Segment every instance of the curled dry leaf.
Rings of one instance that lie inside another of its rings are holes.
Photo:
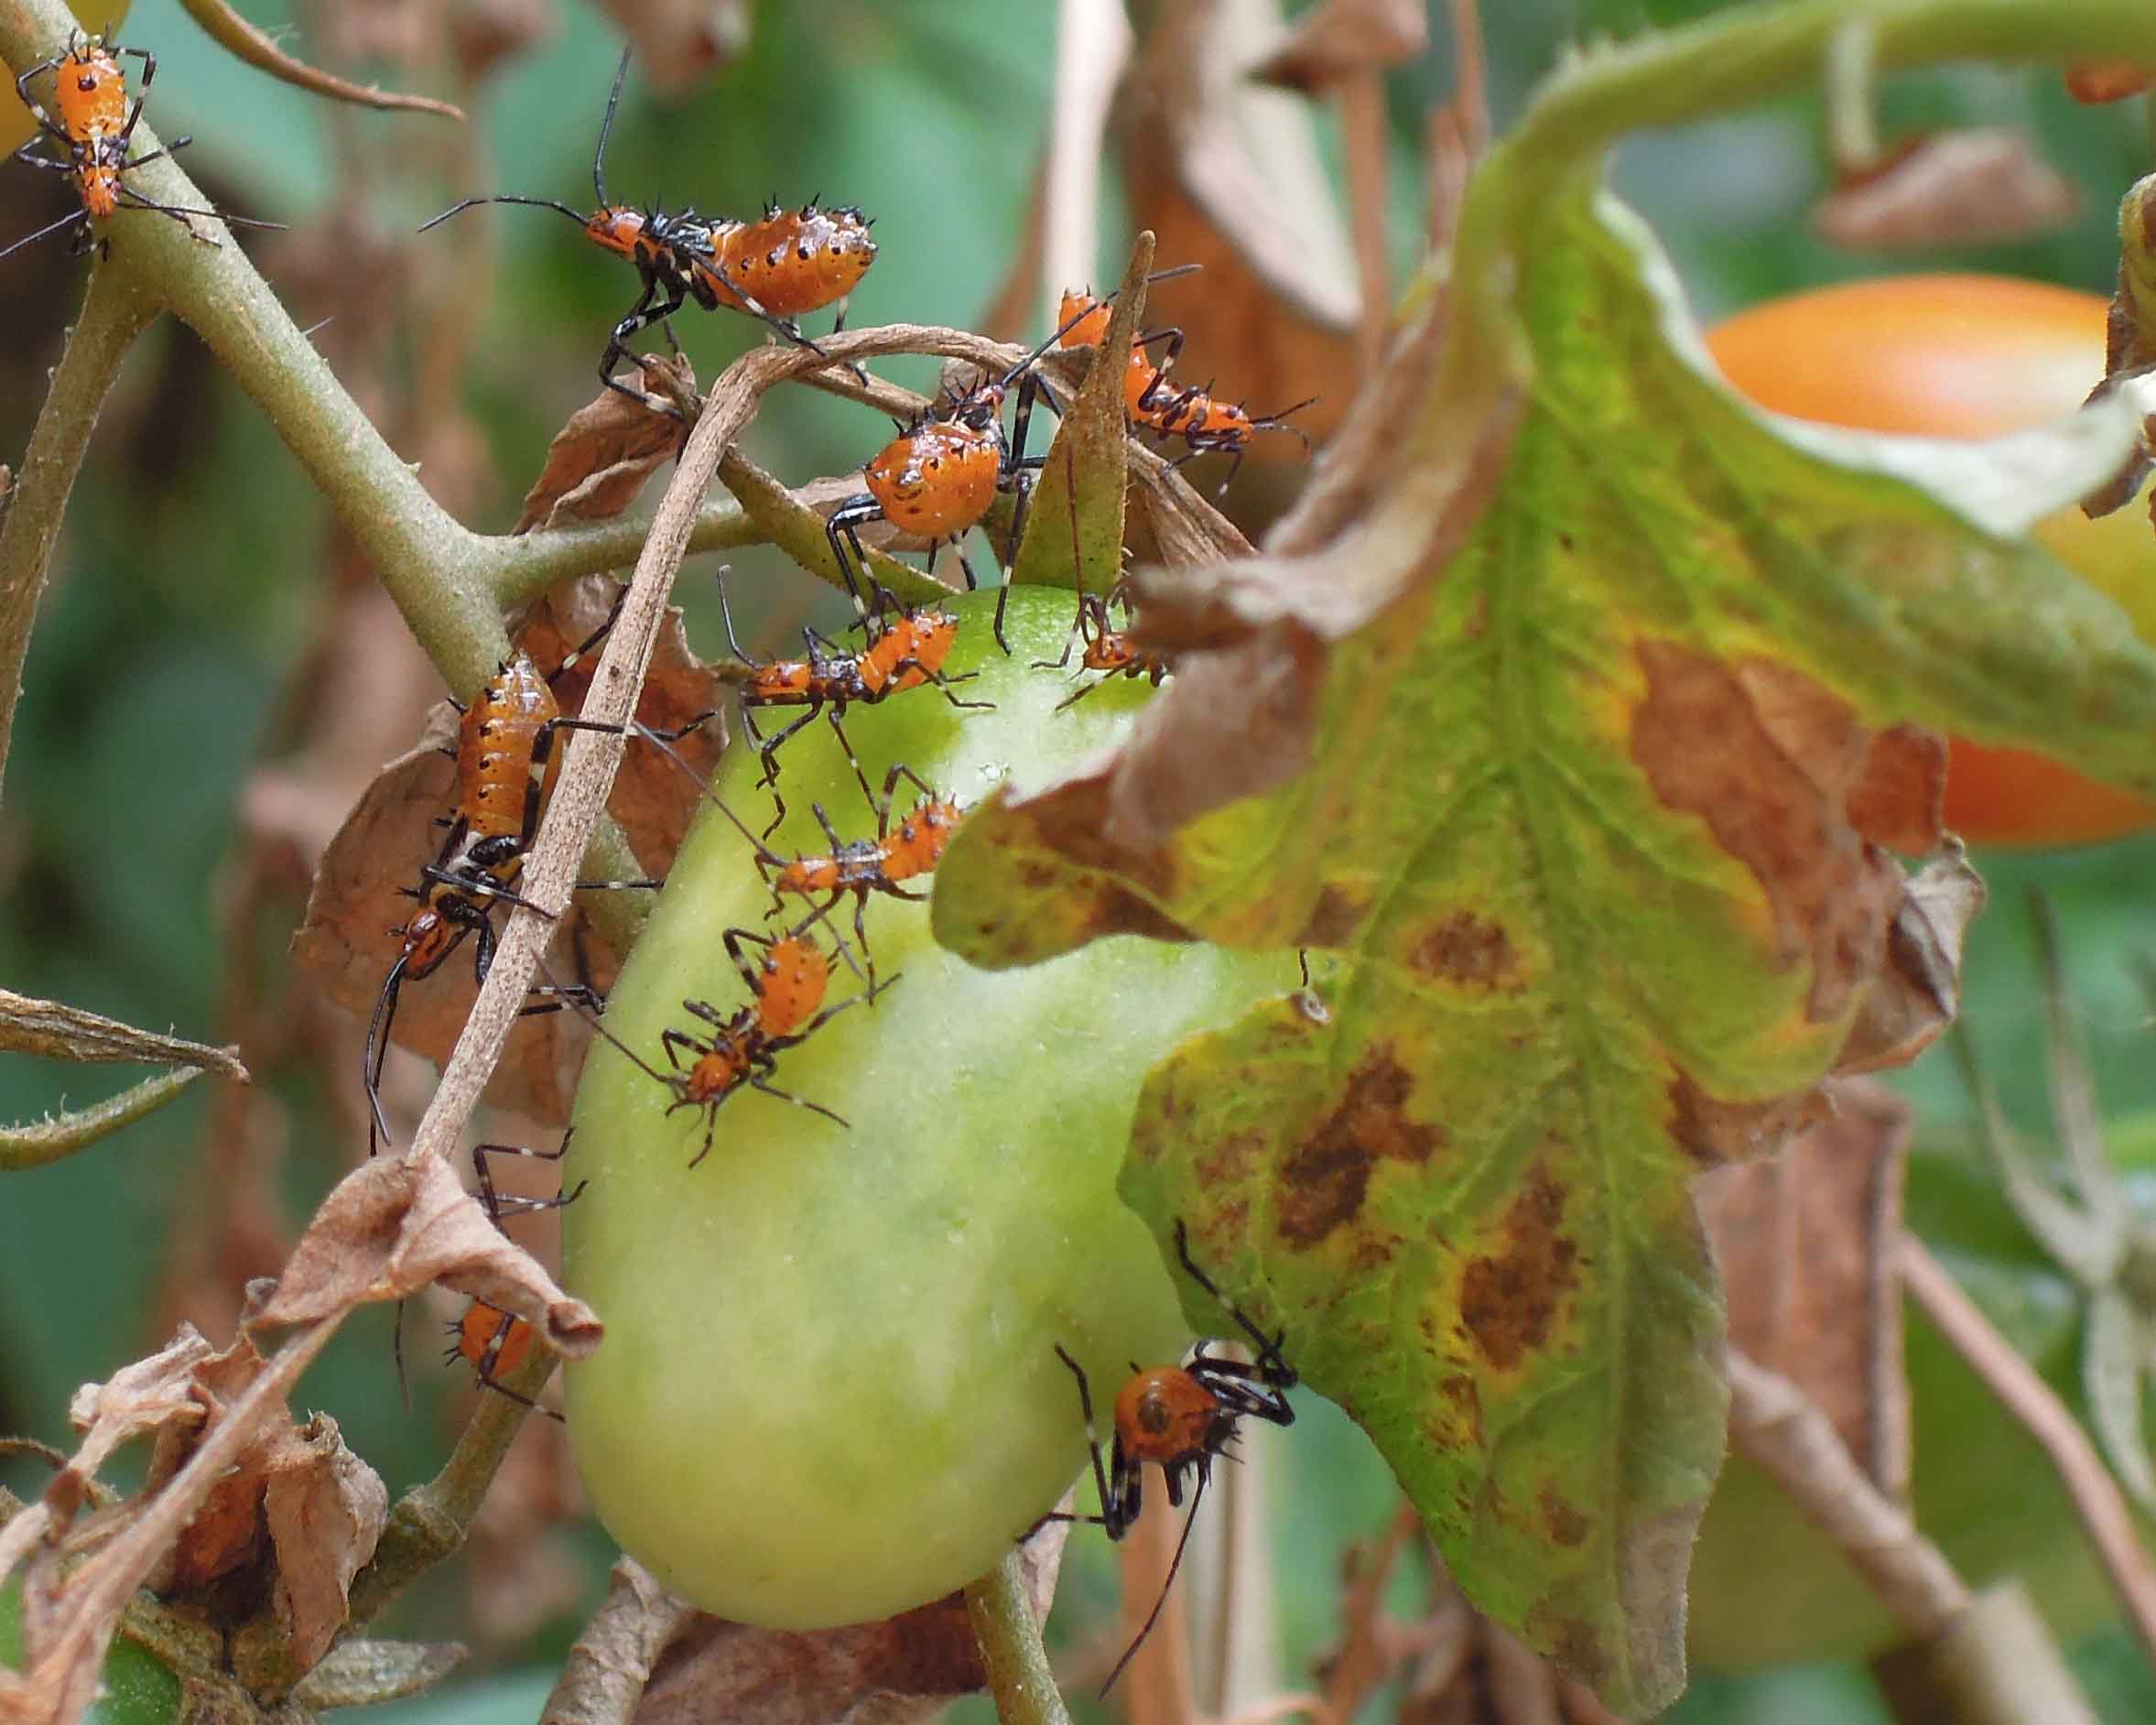
[[[2081,204],[2076,187],[2040,157],[2024,133],[2010,126],[1939,133],[1910,141],[1861,176],[1847,179],[1814,209],[1811,224],[1819,237],[1850,251],[1879,253],[2014,240],[2053,231],[2073,220]]]
[[[2089,401],[2126,386],[2156,366],[2156,174],[2136,182],[2122,199],[2119,219],[2121,258],[2117,286],[2107,313],[2105,375],[2091,391]],[[2140,449],[2111,481],[2085,498],[2082,506],[2087,516],[2099,517],[2118,510],[2137,496],[2153,464],[2149,451],[2156,446],[2156,415],[2144,419]]]
[[[1909,1105],[1884,1087],[1862,1079],[1835,1087],[1833,1113],[1791,1140],[1778,1155],[1711,1171],[1697,1183],[1696,1193],[1728,1300],[1731,1344],[1801,1387],[1817,1405],[1881,1492],[1899,1497],[1907,1486],[1910,1460],[1908,1388],[1903,1372],[1900,1280],[1894,1266],[1901,1236],[1903,1160],[1911,1125]]]
[[[384,769],[331,841],[319,865],[294,952],[331,1000],[364,1022],[373,1014],[398,946],[396,934],[415,907],[408,890],[441,844],[438,820],[455,793],[455,764],[440,751],[454,747],[459,714],[445,702],[431,712],[418,747]],[[608,804],[646,869],[661,876],[680,841],[722,742],[717,721],[671,745],[691,769],[686,772],[656,746],[634,741]],[[565,1012],[529,1016],[519,1024],[485,1093],[491,1101],[545,1122],[561,1123],[590,1033],[579,1014]],[[438,1064],[448,1058],[477,993],[472,959],[459,951],[430,976],[403,984],[393,1040]],[[718,707],[720,681],[691,654],[677,611],[664,625],[637,710],[640,721],[658,731],[674,729]],[[603,622],[612,602],[612,584],[601,576],[573,584],[533,609],[519,641],[541,667],[554,666]],[[618,961],[580,908],[571,908],[556,930],[550,964],[558,979],[609,987]],[[578,711],[589,689],[590,660],[558,678],[554,689],[566,711]]]
[[[775,1632],[696,1614],[675,1634],[655,1668],[635,1718],[636,1725],[692,1725],[713,1718],[753,1717],[763,1725],[826,1725],[832,1720],[877,1720],[888,1725],[933,1717],[957,1697],[980,1691],[987,1682],[963,1596],[956,1593],[889,1620],[815,1633]],[[1067,1524],[1023,1546],[1021,1558],[1035,1618],[1044,1618],[1053,1599]]]
[[[460,1644],[421,1644],[353,1638],[339,1644],[306,1675],[289,1698],[296,1706],[315,1710],[371,1705],[424,1693],[455,1670],[467,1654]]]
[[[513,532],[519,534],[614,516],[633,503],[653,473],[677,454],[686,435],[686,424],[617,390],[603,387],[590,403],[576,410],[551,440],[542,470],[525,495]],[[695,396],[695,374],[686,356],[640,355],[645,390]]]
[[[598,1344],[602,1328],[588,1305],[567,1296],[534,1259],[503,1232],[440,1157],[382,1157],[373,1159],[346,1177],[326,1198],[276,1283],[253,1307],[246,1319],[251,1329],[309,1323],[344,1314],[362,1303],[404,1298],[438,1281],[526,1320],[554,1351],[571,1358],[589,1354]]]
[[[264,1504],[267,1530],[276,1557],[276,1608],[291,1636],[294,1660],[301,1673],[312,1668],[327,1652],[347,1620],[347,1594],[352,1579],[374,1553],[387,1510],[387,1492],[377,1474],[344,1447],[335,1420],[318,1412],[304,1425],[282,1429],[265,1448]]]
[[[387,1507],[386,1489],[370,1468],[344,1448],[335,1420],[319,1413],[300,1427],[281,1408],[268,1417],[211,1486],[147,1581],[167,1596],[198,1593],[244,1568],[260,1568],[289,1639],[290,1670],[305,1671],[320,1658],[346,1622],[345,1595],[352,1578],[373,1555]],[[154,1496],[177,1476],[268,1366],[244,1333],[227,1351],[195,1362],[190,1388],[201,1419],[161,1428],[143,1495]]]

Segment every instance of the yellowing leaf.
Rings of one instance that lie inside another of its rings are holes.
[[[1451,281],[1410,362],[1429,370],[1362,472],[1328,472],[1304,520],[1332,522],[1313,552],[1136,578],[1145,625],[1200,641],[1121,751],[1026,798],[1005,794],[973,813],[938,870],[937,936],[980,964],[1025,963],[1108,932],[1316,949],[1323,1007],[1292,996],[1171,1053],[1142,1094],[1122,1190],[1164,1238],[1182,1220],[1197,1259],[1373,1438],[1429,1523],[1468,1596],[1633,1718],[1663,1707],[1683,1686],[1683,1594],[1691,1540],[1724,1451],[1723,1305],[1689,1192],[1698,1168],[1772,1146],[1819,1110],[1823,1079],[1912,1057],[1951,1014],[1959,928],[1980,897],[1956,861],[1913,891],[1889,852],[1936,845],[1942,729],[2036,745],[2123,782],[2156,787],[2156,663],[2118,611],[2014,534],[2125,459],[2134,416],[2123,404],[2010,444],[1958,448],[1770,424],[1706,374],[1648,235],[1584,178],[1538,186],[1499,153],[1471,191]]]

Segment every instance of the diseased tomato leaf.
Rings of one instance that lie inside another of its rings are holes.
[[[1648,234],[1584,180],[1537,203],[1531,234],[1468,209],[1449,285],[1397,355],[1425,383],[1350,472],[1336,461],[1288,535],[1298,553],[1135,577],[1143,628],[1192,645],[1124,746],[1027,797],[1004,790],[973,812],[937,871],[937,934],[979,964],[1024,964],[1112,932],[1315,951],[1322,1004],[1295,995],[1176,1047],[1141,1095],[1122,1191],[1165,1241],[1185,1221],[1195,1258],[1379,1444],[1474,1602],[1637,1718],[1680,1690],[1688,1551],[1724,1451],[1723,1303],[1689,1190],[1699,1168],[1769,1149],[1821,1112],[1826,1079],[1913,1058],[1952,1015],[1959,937],[1981,887],[1952,854],[1912,884],[1889,852],[1937,846],[1943,730],[2034,745],[2121,782],[2156,787],[2156,662],[2120,613],[2018,535],[2118,467],[2132,446],[2132,411],[2113,401],[2063,428],[1966,447],[1820,430],[1766,419],[1708,374]],[[1193,1320],[1233,1333],[1193,1288]]]

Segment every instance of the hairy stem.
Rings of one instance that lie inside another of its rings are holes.
[[[1037,1622],[1033,1614],[1019,1552],[1014,1548],[991,1571],[964,1589],[969,1618],[978,1642],[1002,1725],[1068,1725],[1068,1715],[1051,1672]]]
[[[0,1126],[0,1174],[46,1166],[73,1154],[157,1110],[202,1074],[203,1068],[183,1066],[142,1081],[101,1102],[40,1122]]]
[[[129,344],[156,314],[157,302],[120,272],[101,268],[92,272],[90,288],[31,438],[0,529],[0,776],[5,773],[30,635],[66,508],[92,429]]]

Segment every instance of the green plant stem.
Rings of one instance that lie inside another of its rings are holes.
[[[416,1578],[460,1550],[490,1486],[527,1416],[527,1408],[505,1394],[482,1393],[450,1458],[433,1479],[409,1492],[392,1507],[373,1557],[354,1579],[349,1593],[350,1633],[356,1633],[386,1608]],[[553,1355],[536,1347],[516,1371],[503,1374],[503,1384],[518,1394],[536,1399],[558,1364]]]
[[[650,516],[624,517],[525,536],[498,536],[482,541],[486,578],[499,604],[507,607],[529,602],[560,581],[600,569],[619,569],[633,564],[653,524]],[[764,543],[766,537],[732,499],[709,500],[702,505],[689,537],[690,556]]]
[[[978,1643],[1002,1725],[1067,1725],[1068,1715],[1051,1672],[1037,1622],[1033,1614],[1018,1552],[1014,1548],[991,1571],[964,1589],[969,1618]]]
[[[0,776],[5,774],[28,642],[64,514],[92,429],[128,347],[157,313],[157,301],[122,276],[100,269],[93,273],[91,287],[33,431],[0,530]]]
[[[144,1080],[102,1102],[34,1123],[18,1123],[0,1127],[0,1173],[15,1172],[49,1165],[75,1153],[157,1110],[203,1074],[201,1067],[183,1066]]]

